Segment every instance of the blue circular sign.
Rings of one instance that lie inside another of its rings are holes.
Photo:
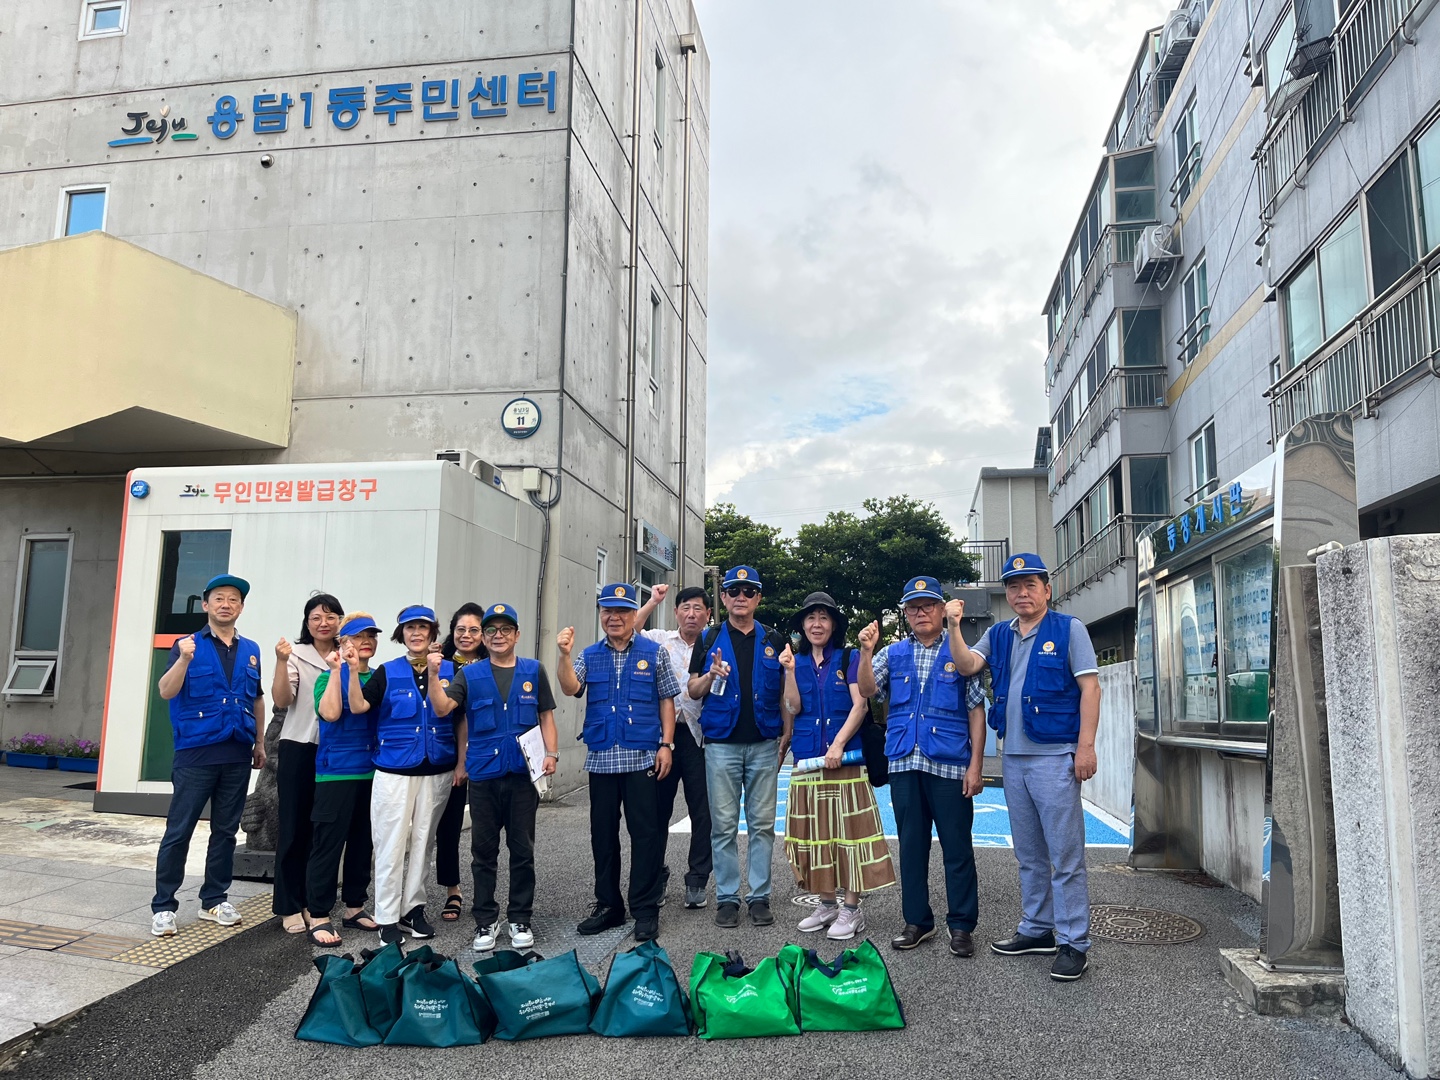
[[[148,482],[143,480],[134,480],[130,486],[129,490],[132,497],[139,499],[143,499],[147,497],[150,492],[150,486]]]
[[[527,397],[519,397],[507,403],[502,411],[502,429],[513,438],[522,439],[530,437],[538,430],[541,422],[541,412],[537,403]]]

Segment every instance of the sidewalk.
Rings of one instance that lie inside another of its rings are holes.
[[[157,972],[270,917],[268,886],[236,881],[230,897],[246,918],[240,927],[227,929],[195,921],[209,825],[201,821],[192,840],[185,882],[179,895],[181,932],[172,938],[156,939],[149,934],[155,858],[166,822],[159,818],[94,814],[87,774],[0,766],[0,1057],[11,1044]]]

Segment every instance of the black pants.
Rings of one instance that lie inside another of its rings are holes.
[[[629,886],[629,904],[632,915],[637,918],[655,918],[658,914],[666,828],[659,823],[657,804],[657,782],[652,771],[634,771],[620,774],[589,774],[591,840],[595,871],[595,897],[601,904],[624,910],[620,889],[620,847],[619,828],[622,808],[631,843],[631,862]]]
[[[452,787],[438,824],[436,835],[436,866],[437,884],[446,888],[458,887],[461,883],[460,870],[459,845],[463,824],[464,810],[467,800],[467,782]]]
[[[675,747],[671,772],[666,777],[657,781],[657,818],[662,828],[661,844],[665,842],[678,788],[683,780],[687,808],[691,826],[687,872],[684,879],[686,887],[703,888],[707,885],[712,869],[711,825],[703,748],[696,743],[687,724],[678,720],[675,726]]]
[[[936,924],[929,900],[929,866],[932,824],[941,844],[947,903],[946,926],[951,930],[974,931],[978,918],[978,886],[972,839],[973,800],[963,795],[963,780],[945,778],[918,771],[890,772],[890,785],[899,841],[902,914],[905,922],[929,930]]]
[[[283,917],[301,912],[306,902],[306,875],[312,841],[312,816],[315,794],[315,770],[317,745],[282,739],[277,742],[278,756],[277,768],[278,830],[274,865],[273,912]]]
[[[343,900],[346,908],[357,909],[365,907],[370,884],[372,847],[370,820],[370,803],[373,780],[325,780],[315,785],[311,853],[306,872],[306,905],[313,919],[326,919],[335,905],[338,870],[344,853]]]
[[[512,923],[529,924],[532,920],[535,887],[534,846],[539,795],[527,774],[512,774],[493,779],[469,781],[469,801],[471,816],[471,845],[474,894],[472,909],[477,927],[493,926],[498,919],[499,907],[496,898],[500,833],[504,829],[509,858],[509,881],[506,918]]]

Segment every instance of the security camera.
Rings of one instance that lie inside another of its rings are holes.
[[[273,156],[269,154],[263,154],[260,159],[260,163],[262,167],[267,169],[273,166],[274,162]]]

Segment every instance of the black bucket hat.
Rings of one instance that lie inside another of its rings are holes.
[[[848,618],[839,608],[831,595],[821,590],[805,596],[801,610],[791,619],[791,630],[803,636],[804,617],[813,610],[824,609],[831,616],[834,625],[831,642],[838,646],[843,644],[848,628]]]

